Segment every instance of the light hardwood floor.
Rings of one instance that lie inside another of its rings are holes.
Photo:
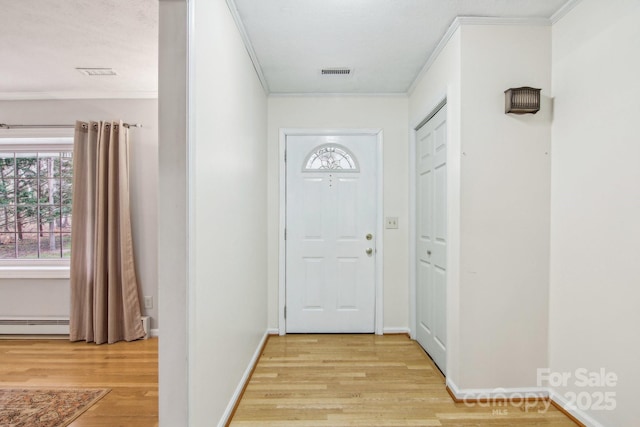
[[[0,387],[85,387],[110,388],[111,392],[94,405],[71,424],[70,427],[158,427],[158,339],[150,339],[126,343],[119,343],[108,345],[99,345],[83,343],[71,343],[66,340],[0,340]]]
[[[544,407],[542,403],[526,412],[516,406],[468,407],[462,403],[455,404],[444,389],[444,378],[416,343],[401,335],[288,335],[270,338],[231,423],[233,427],[252,426],[390,426],[507,427],[516,426],[539,427],[575,427],[574,423],[551,406],[546,413],[537,413]],[[62,340],[0,340],[0,387],[106,387],[113,390],[70,425],[72,427],[158,427],[157,339],[99,346]]]
[[[468,406],[463,403],[454,403],[445,389],[444,378],[418,344],[403,335],[289,335],[270,337],[230,425],[234,427],[251,426],[332,426],[401,426],[492,427],[534,426],[575,427],[575,423],[551,406],[546,413],[537,413],[545,404],[540,403],[526,411],[514,406]]]

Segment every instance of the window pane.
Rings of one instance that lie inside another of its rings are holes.
[[[13,152],[9,153],[0,153],[0,177],[4,178],[15,177],[14,153]]]
[[[41,227],[40,231],[54,231],[60,229],[60,208],[53,206],[45,206],[41,205],[40,210],[40,221]]]
[[[62,204],[70,206],[72,202],[72,177],[63,177],[61,181],[61,188]]]
[[[303,164],[303,171],[321,171],[330,172],[335,170],[342,171],[353,171],[357,172],[359,169],[356,159],[345,147],[333,144],[325,144],[315,148],[306,158]]]
[[[60,176],[60,153],[38,153],[39,161],[39,173],[41,178],[51,178]]]
[[[37,233],[22,233],[22,239],[18,238],[18,259],[29,259],[38,257],[37,242]]]
[[[45,232],[41,234],[40,241],[40,258],[61,258],[61,237],[60,233],[54,232],[49,232],[45,231]]]
[[[16,153],[17,173],[17,178],[31,178],[35,179],[37,176],[37,153]]]
[[[22,206],[17,208],[16,226],[18,234],[18,239],[22,238],[22,233],[36,232],[37,218],[37,209],[34,207],[26,207]]]
[[[0,178],[0,205],[11,205],[15,204],[14,180],[11,178]]]
[[[39,191],[39,202],[46,204],[60,204],[60,183],[59,179],[55,178],[41,178],[39,181],[40,190]]]
[[[62,234],[63,244],[63,250],[62,257],[65,258],[70,258],[71,250],[71,234],[69,233],[64,233]]]
[[[10,259],[15,258],[15,233],[0,233],[0,259]]]
[[[69,206],[63,206],[61,210],[61,215],[60,226],[63,232],[71,232],[72,221],[71,212],[71,207]]]
[[[16,210],[15,206],[0,206],[0,232],[15,232],[15,228]]]
[[[37,180],[33,179],[18,179],[17,182],[17,204],[37,204]]]
[[[68,177],[70,182],[72,177],[73,167],[72,152],[64,152],[62,153],[61,154],[61,175],[64,177]]]

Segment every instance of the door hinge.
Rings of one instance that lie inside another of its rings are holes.
[[[285,149],[284,154],[284,162],[288,161],[287,160],[287,152]]]
[[[284,240],[287,240],[287,230],[285,227],[284,232]]]
[[[284,310],[284,317],[286,320],[287,316],[287,308],[285,305]]]

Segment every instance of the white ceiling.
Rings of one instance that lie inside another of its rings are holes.
[[[270,92],[275,93],[403,93],[407,91],[456,16],[519,18],[549,18],[565,4],[566,0],[233,0],[252,46]],[[353,71],[349,77],[321,76],[320,70],[327,67],[350,67]]]
[[[0,0],[0,99],[26,99],[33,98],[142,97],[157,96],[158,6],[158,0]],[[78,72],[75,67],[111,67],[117,72],[117,76],[88,77]]]
[[[261,78],[269,93],[405,93],[416,77],[456,16],[469,16],[548,19],[566,4],[576,0],[227,0],[240,24]],[[0,0],[0,99],[15,99],[157,97],[158,0]],[[111,67],[117,72],[117,76],[88,77],[78,72],[77,67]],[[348,67],[353,70],[350,76],[321,76],[320,70],[326,67]]]

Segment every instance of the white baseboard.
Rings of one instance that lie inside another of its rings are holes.
[[[604,427],[604,425],[600,423],[587,414],[583,411],[577,408],[570,408],[569,403],[565,398],[554,390],[551,390],[550,394],[550,398],[565,411],[572,416],[585,425],[591,427]]]
[[[410,332],[409,328],[403,327],[384,327],[383,330],[383,334],[409,334]]]
[[[456,399],[474,401],[474,400],[491,399],[516,399],[522,397],[549,398],[549,390],[544,387],[503,388],[483,389],[460,389],[451,379],[447,378],[446,383],[449,389]]]
[[[153,337],[159,337],[159,329],[150,329],[150,336]]]
[[[279,335],[279,329],[277,328],[269,328],[266,333],[269,335]]]
[[[448,378],[446,382],[449,389],[456,399],[470,402],[482,400],[505,400],[514,399],[514,402],[523,397],[540,398],[548,398],[563,409],[567,413],[586,426],[591,427],[606,427],[600,423],[583,411],[577,408],[570,408],[567,400],[557,392],[548,388],[542,387],[516,388],[476,389],[459,389],[453,381]]]
[[[257,347],[241,379],[218,424],[218,427],[222,427],[226,426],[237,402],[240,397],[245,385],[249,381],[249,377],[261,354],[261,351],[270,333],[268,329],[264,334]]]
[[[463,403],[468,407],[490,408],[492,412],[499,411],[522,410],[526,412],[532,411],[539,412],[546,412],[552,407],[552,402],[549,397],[549,390],[544,387],[499,388],[475,389],[461,389],[451,380],[447,379],[447,389],[455,401]]]

